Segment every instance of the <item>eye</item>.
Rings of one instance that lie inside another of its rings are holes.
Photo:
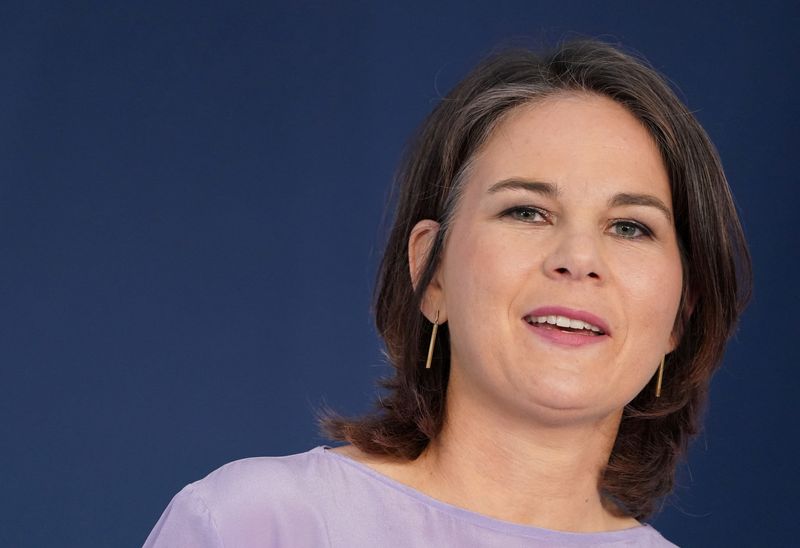
[[[513,207],[503,212],[502,216],[529,223],[535,223],[545,221],[547,221],[549,216],[547,212],[538,208],[530,206],[516,206],[518,207]]]
[[[637,222],[629,220],[621,220],[613,223],[613,228],[614,234],[626,239],[634,239],[649,238],[652,236],[652,232],[645,226]]]

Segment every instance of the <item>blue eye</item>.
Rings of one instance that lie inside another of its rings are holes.
[[[528,206],[520,206],[511,208],[503,213],[503,216],[509,216],[514,219],[529,223],[545,221],[547,220],[547,215],[544,211],[534,207]],[[537,220],[537,216],[542,218]]]
[[[618,236],[628,239],[638,239],[644,237],[651,237],[651,231],[639,223],[627,220],[614,222],[614,233]]]

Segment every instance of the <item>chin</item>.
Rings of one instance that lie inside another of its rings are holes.
[[[604,417],[622,408],[624,404],[616,405],[612,402],[599,398],[600,394],[591,387],[583,386],[572,386],[568,387],[551,387],[546,390],[540,390],[530,400],[534,408],[531,412],[545,417],[548,422],[555,423],[573,422],[577,420],[596,419]]]

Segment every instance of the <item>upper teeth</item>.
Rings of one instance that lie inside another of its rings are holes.
[[[596,332],[603,332],[600,328],[594,325],[588,323],[581,320],[573,319],[563,316],[549,315],[547,316],[528,316],[527,319],[529,323],[546,323],[563,327],[569,327],[573,329],[587,329]]]

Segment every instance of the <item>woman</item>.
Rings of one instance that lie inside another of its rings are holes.
[[[349,443],[339,448],[323,446],[295,456],[237,460],[189,486],[174,497],[145,546],[673,546],[644,521],[653,514],[658,500],[671,491],[676,464],[696,431],[709,383],[749,292],[749,255],[716,151],[697,122],[653,69],[609,45],[592,41],[569,42],[543,58],[527,51],[506,51],[486,60],[450,92],[426,120],[399,173],[400,197],[376,290],[376,318],[396,375],[382,383],[388,390],[372,415],[351,420],[327,412],[321,424],[331,438]]]

